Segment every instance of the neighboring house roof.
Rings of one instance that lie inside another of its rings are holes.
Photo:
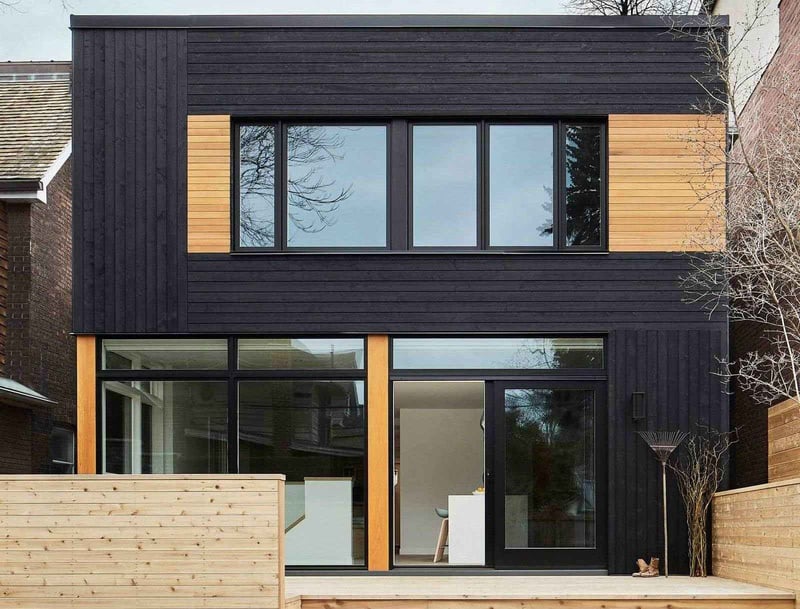
[[[14,189],[5,187],[4,182],[13,181],[7,185],[12,187],[14,182],[46,182],[48,172],[66,151],[71,141],[71,83],[67,80],[17,80],[13,81],[0,81],[0,192]]]
[[[14,405],[49,405],[57,403],[52,400],[28,387],[18,382],[8,378],[0,377],[0,402],[8,402]]]

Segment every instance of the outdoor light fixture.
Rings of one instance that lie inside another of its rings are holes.
[[[643,392],[634,392],[631,395],[632,415],[633,421],[640,421],[646,419],[646,394]]]

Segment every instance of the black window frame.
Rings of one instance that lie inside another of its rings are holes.
[[[558,190],[559,220],[560,232],[558,240],[561,251],[574,252],[608,251],[608,158],[609,154],[607,140],[607,123],[582,119],[574,120],[558,120],[558,127],[559,155],[557,160],[558,170]],[[566,163],[566,148],[567,126],[600,126],[600,178],[601,182],[600,193],[600,245],[566,245],[567,214],[566,185],[567,168]]]
[[[406,229],[408,247],[409,251],[426,251],[430,252],[443,251],[482,251],[484,240],[484,223],[482,208],[483,197],[481,175],[483,164],[483,148],[482,143],[483,137],[481,120],[468,120],[436,121],[408,121],[407,130],[407,143],[408,157],[406,178],[408,183],[407,190],[407,214],[408,220]],[[461,126],[475,126],[476,160],[476,171],[475,175],[476,187],[475,211],[476,231],[476,242],[474,246],[442,246],[438,245],[428,246],[418,246],[414,244],[414,136],[414,127],[420,127]]]
[[[302,118],[280,119],[236,118],[232,120],[231,139],[231,211],[232,215],[231,252],[235,254],[386,253],[545,253],[608,253],[608,162],[607,117],[512,118],[492,117],[423,118],[351,119],[328,119],[316,117],[306,120]],[[287,135],[288,127],[297,125],[344,126],[383,126],[386,130],[386,243],[385,247],[355,246],[292,247],[287,244],[287,191],[285,181],[288,174]],[[413,130],[415,126],[460,126],[476,126],[477,190],[477,242],[475,246],[415,246],[413,239]],[[490,244],[490,219],[491,211],[490,188],[490,129],[492,125],[553,126],[553,244],[542,246],[514,246],[494,245]],[[239,133],[241,127],[250,125],[273,126],[276,131],[275,205],[275,244],[271,247],[247,247],[239,245],[240,225]],[[596,245],[566,245],[567,210],[566,193],[566,128],[572,125],[598,126],[600,130],[600,243]]]
[[[391,250],[390,217],[392,209],[391,192],[391,120],[330,119],[278,119],[274,120],[238,118],[232,121],[231,136],[231,192],[232,196],[231,211],[233,218],[231,240],[231,251],[251,253],[308,253],[331,252],[382,252]],[[288,245],[288,190],[285,185],[288,175],[288,131],[289,127],[306,125],[341,127],[382,126],[385,130],[386,180],[385,217],[385,246],[345,246],[295,247]],[[274,245],[270,247],[257,247],[241,246],[240,241],[241,226],[240,221],[240,132],[242,126],[272,126],[275,130],[275,190],[274,195],[275,225]]]
[[[135,370],[103,369],[102,362],[103,341],[107,339],[136,339],[149,338],[156,342],[163,339],[188,338],[186,334],[170,334],[148,335],[122,333],[124,334],[97,334],[94,348],[95,358],[95,466],[97,472],[104,472],[104,456],[103,433],[105,422],[103,403],[104,383],[108,381],[196,381],[225,382],[227,386],[227,420],[228,466],[227,474],[239,474],[239,383],[243,381],[362,381],[364,385],[364,426],[365,431],[364,456],[365,472],[370,458],[367,436],[369,427],[369,380],[368,376],[369,356],[366,333],[340,334],[320,333],[252,334],[223,335],[219,334],[197,334],[190,337],[200,339],[225,339],[227,343],[227,367],[223,369],[202,370],[198,369],[163,369],[159,370],[141,369]],[[362,339],[364,347],[364,363],[362,368],[319,369],[309,368],[279,369],[239,369],[238,364],[238,340],[257,338],[297,338],[334,339],[341,338]],[[366,571],[369,548],[369,480],[365,475],[364,484],[364,506],[365,518],[364,565],[290,565],[285,568],[290,571]]]

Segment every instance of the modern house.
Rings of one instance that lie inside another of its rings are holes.
[[[370,571],[504,569],[629,573],[636,557],[658,555],[661,547],[659,466],[636,430],[729,428],[729,398],[714,372],[728,352],[727,318],[685,301],[681,283],[700,232],[723,237],[725,227],[710,212],[707,160],[691,145],[724,146],[725,108],[701,115],[711,77],[702,49],[661,18],[548,16],[74,16],[74,331],[78,337],[78,470],[84,474],[286,474],[285,549],[288,569]],[[685,571],[685,527],[675,489],[671,489],[672,572]],[[705,19],[685,17],[680,28],[704,27]],[[710,179],[724,184],[724,165]]]
[[[72,275],[71,255],[72,171],[70,62],[8,62],[0,64],[0,474],[75,473],[75,343],[70,335]]]

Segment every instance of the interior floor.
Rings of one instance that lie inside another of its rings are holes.
[[[395,554],[394,565],[398,567],[409,566],[419,566],[432,567],[449,566],[447,554],[439,561],[433,562],[434,554],[422,555],[424,554],[412,555],[404,555],[396,552]]]

